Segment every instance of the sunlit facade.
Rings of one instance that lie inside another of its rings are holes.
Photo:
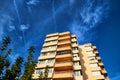
[[[35,68],[34,74],[32,76],[33,79],[37,79],[38,78],[40,73],[43,72],[44,72],[46,66],[48,65],[48,78],[51,80],[109,80],[109,78],[107,78],[107,73],[105,69],[104,70],[104,65],[102,61],[96,48],[96,46],[92,46],[92,44],[90,43],[82,45],[78,45],[77,38],[76,40],[76,35],[71,35],[70,32],[65,32],[61,33],[57,33],[49,34],[47,35],[43,45],[43,47],[40,53],[41,53],[38,59],[38,62],[36,67]]]

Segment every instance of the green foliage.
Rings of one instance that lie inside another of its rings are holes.
[[[20,80],[33,80],[31,78],[34,71],[34,67],[36,66],[36,62],[37,61],[33,60],[33,54],[35,51],[33,50],[35,50],[34,46],[31,46],[28,50],[28,54],[29,54],[27,58],[27,62],[25,64],[25,70],[23,74],[23,75]]]
[[[3,78],[3,80],[18,80],[21,73],[21,67],[23,60],[23,58],[22,57],[18,57],[13,65],[12,65],[11,69],[7,69]]]
[[[8,36],[4,38],[2,44],[1,49],[2,51],[6,50],[6,49],[8,45],[11,41],[10,37]]]
[[[7,49],[9,44],[10,44],[11,40],[10,37],[5,37],[2,42],[2,43],[0,47],[0,80],[32,80],[31,78],[34,71],[34,67],[36,66],[36,62],[37,61],[33,60],[33,54],[35,51],[34,45],[33,47],[32,45],[28,50],[28,55],[27,60],[24,65],[24,71],[22,76],[21,73],[21,72],[23,68],[22,67],[23,59],[22,57],[18,57],[14,63],[12,64],[10,64],[8,56],[11,54],[12,50],[13,49]]]
[[[0,51],[0,80],[6,68],[8,68],[10,65],[10,63],[8,59],[7,60],[8,55],[10,55],[12,51],[12,49],[8,49],[7,51],[7,48],[11,41],[10,42],[10,37],[5,37],[2,42],[1,48]],[[4,52],[4,53],[3,54],[3,52]],[[5,54],[5,52],[6,52],[6,53]]]
[[[40,73],[40,75],[38,79],[36,80],[48,80],[48,66],[46,66],[45,69],[45,71]]]

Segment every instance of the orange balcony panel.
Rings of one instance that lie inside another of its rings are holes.
[[[99,66],[103,66],[105,65],[101,62],[99,62],[98,64]]]
[[[104,76],[107,76],[107,71],[104,69],[102,69],[101,72]]]
[[[54,68],[54,70],[72,70],[73,68],[73,66],[72,61],[64,61],[60,62],[56,62]]]
[[[97,60],[101,60],[101,58],[100,57],[96,57]]]
[[[71,44],[71,41],[69,40],[66,40],[58,42],[58,45],[70,44]]]
[[[56,55],[55,60],[58,61],[63,61],[68,60],[72,60],[72,55],[70,54],[64,54],[62,55]]]
[[[61,36],[63,37],[59,37],[58,40],[63,40],[72,38],[69,36]]]
[[[59,36],[68,35],[70,35],[70,32],[62,32],[64,33],[59,33]]]
[[[74,35],[71,35],[72,38],[76,38],[76,35],[72,34]]]
[[[72,46],[62,46],[64,47],[59,47],[58,46],[57,51],[61,51],[72,50],[71,47]]]
[[[58,72],[54,72],[53,75],[53,80],[65,80],[63,79],[69,80],[73,80],[74,76],[73,75],[73,71],[56,71]]]
[[[98,54],[98,51],[94,51],[95,54]]]
[[[96,49],[96,46],[91,47],[94,49]]]
[[[54,34],[49,34],[45,37],[50,37],[57,36],[59,34],[57,33],[52,33]]]

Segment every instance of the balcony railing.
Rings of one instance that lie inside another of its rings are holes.
[[[73,65],[72,61],[62,61],[60,62],[56,62],[54,67],[56,67],[53,69],[58,70],[69,70],[73,69]]]
[[[71,50],[71,46],[67,45],[69,46],[62,46],[57,48],[57,51],[60,51]]]
[[[70,38],[69,34],[68,36],[62,36],[57,39],[59,40],[70,39]]]
[[[61,55],[56,55],[55,59],[56,57],[56,61],[63,61],[68,60],[72,60],[72,55],[70,54],[65,54]]]
[[[73,71],[55,71],[53,74],[53,79],[73,79],[74,78],[73,73]]]
[[[71,44],[71,41],[69,40],[62,40],[64,41],[60,41],[59,40],[58,45],[70,44]]]

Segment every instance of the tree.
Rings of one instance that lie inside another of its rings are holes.
[[[21,67],[23,60],[23,58],[22,57],[18,57],[15,62],[12,66],[11,69],[7,69],[5,73],[5,77],[4,75],[3,80],[18,80],[21,73]]]
[[[8,68],[10,65],[10,63],[8,59],[7,60],[8,55],[10,55],[12,51],[12,49],[8,49],[7,51],[7,48],[11,41],[10,37],[6,37],[2,40],[2,44],[0,50],[0,80],[6,68]],[[2,53],[5,52],[7,53]]]
[[[27,62],[25,64],[25,68],[22,78],[21,76],[21,80],[31,80],[32,75],[34,71],[34,68],[36,64],[36,62],[37,61],[33,60],[33,54],[35,51],[33,50],[35,50],[34,46],[31,46],[28,50],[28,54],[29,54],[27,58]]]
[[[1,50],[3,51],[7,48],[8,44],[12,41],[11,40],[9,36],[8,36],[4,38],[2,43]]]
[[[38,80],[48,80],[48,66],[46,66],[44,72],[41,72],[39,77]]]

